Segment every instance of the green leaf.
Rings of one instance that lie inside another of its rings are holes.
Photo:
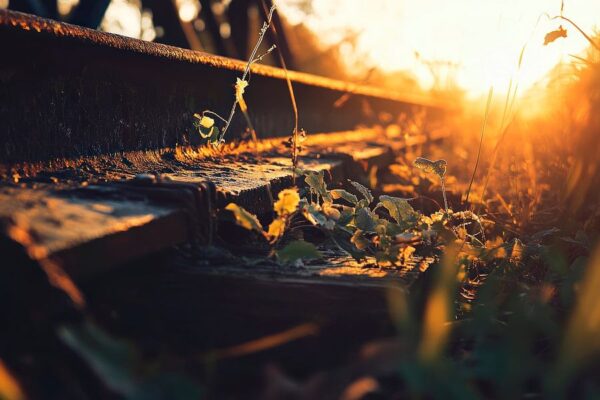
[[[218,127],[214,126],[207,128],[200,125],[196,125],[196,126],[201,137],[201,138],[206,139],[210,139],[215,136],[218,136],[219,131]]]
[[[318,205],[310,204],[303,208],[303,214],[306,219],[314,225],[323,225],[327,222],[327,218],[321,211]]]
[[[359,229],[366,232],[374,232],[377,225],[377,221],[378,219],[376,215],[372,211],[367,208],[361,208],[356,212],[355,219],[355,226]]]
[[[289,264],[293,263],[297,260],[302,259],[317,259],[322,258],[321,254],[313,244],[302,240],[297,240],[291,242],[282,249],[277,251],[276,254],[279,261]]]
[[[347,224],[351,222],[354,214],[354,210],[349,207],[347,208],[349,209],[344,209],[341,211],[339,219],[337,220],[337,224],[342,226],[346,226]]]
[[[430,173],[434,173],[441,178],[443,178],[446,172],[447,166],[447,162],[443,159],[435,161],[420,157],[414,160],[414,165],[425,172]]]
[[[326,221],[326,223],[322,226],[326,229],[330,231],[334,229],[336,225],[335,221],[330,219],[331,220]]]
[[[351,242],[353,234],[347,231],[347,229],[336,226],[331,237],[333,241],[339,248],[347,253],[353,257],[357,261],[363,260],[365,256],[365,252],[357,249]]]
[[[295,167],[293,173],[297,176],[302,176],[306,174],[308,172],[303,169],[299,167]]]
[[[410,226],[406,225],[400,225],[387,220],[382,218],[377,221],[378,223],[374,231],[381,236],[388,236],[392,237],[398,234],[405,232]]]
[[[225,208],[233,213],[235,217],[237,225],[249,230],[253,230],[258,232],[264,234],[263,229],[257,217],[243,208],[233,203],[229,203]]]
[[[370,190],[361,184],[357,182],[349,180],[349,181],[361,194],[367,202],[367,206],[373,202],[374,198],[372,195]]]
[[[361,199],[358,203],[355,208],[357,209],[362,208],[368,208],[369,206],[369,204],[367,200],[365,199]]]
[[[345,190],[341,189],[334,189],[329,192],[334,200],[338,199],[342,199],[352,204],[356,205],[358,202],[358,197],[353,194]]]
[[[379,251],[374,254],[376,261],[379,264],[386,263],[390,263],[395,264],[397,260],[397,250],[393,248],[388,248],[384,251]]]
[[[305,176],[305,181],[310,188],[310,190],[320,196],[326,201],[332,201],[331,197],[327,190],[327,186],[324,180],[324,171],[313,172],[315,171],[308,171]]]
[[[366,237],[365,239],[363,232],[359,229],[357,229],[351,239],[351,241],[355,246],[358,250],[363,250],[367,248],[371,243]]]
[[[126,343],[111,337],[91,323],[87,322],[80,326],[61,326],[58,330],[58,335],[63,342],[83,359],[108,387],[123,395],[132,395],[136,390],[137,386],[133,372],[135,364],[135,355],[132,348]]]
[[[386,225],[386,235],[392,236],[392,237],[405,232],[408,229],[412,227],[412,225],[407,223],[397,224],[390,222]]]
[[[83,360],[106,386],[124,399],[137,400],[161,399],[166,398],[175,400],[201,398],[202,392],[196,384],[184,376],[158,370],[152,371],[141,368],[142,361],[132,345],[109,335],[93,323],[87,321],[82,324],[74,325],[63,325],[57,328],[58,337],[64,343]]]
[[[417,219],[418,215],[411,206],[406,199],[399,198],[386,195],[382,195],[379,197],[380,203],[376,207],[382,206],[387,209],[391,217],[398,223],[409,221],[413,221]]]
[[[430,230],[434,232],[436,237],[440,238],[443,241],[449,243],[456,239],[456,234],[450,229],[446,227],[443,221],[436,221],[431,224]]]
[[[211,134],[209,138],[209,143],[214,144],[218,142],[219,141],[220,131],[216,126],[212,128]]]

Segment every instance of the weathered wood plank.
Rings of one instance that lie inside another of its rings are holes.
[[[22,243],[33,260],[49,259],[57,262],[74,278],[83,279],[110,267],[133,259],[142,255],[160,250],[189,239],[188,223],[184,210],[166,204],[160,205],[149,202],[148,198],[141,196],[131,198],[114,188],[90,188],[83,192],[49,187],[41,188],[0,187],[0,217],[3,221],[5,234],[18,242],[25,237],[20,231],[27,232],[32,241]]]
[[[216,210],[232,201],[257,214],[268,214],[272,209],[273,199],[280,190],[303,182],[299,175],[294,182],[289,152],[280,139],[266,139],[254,145],[244,144],[229,147],[216,156],[208,149],[190,148],[159,152],[136,152],[38,165],[29,170],[20,170],[12,177],[31,183],[29,188],[6,186],[1,193],[0,215],[12,219],[14,224],[34,231],[40,254],[33,258],[52,257],[65,264],[65,269],[77,275],[92,275],[97,271],[194,238],[206,243],[211,241]],[[381,129],[362,129],[355,131],[310,135],[304,143],[303,155],[298,166],[303,169],[324,171],[329,182],[337,183],[366,176],[372,166],[386,166],[395,156],[389,144],[389,136]],[[56,183],[39,185],[39,181]],[[217,196],[207,195],[215,189]]]

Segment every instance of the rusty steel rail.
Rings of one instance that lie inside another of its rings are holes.
[[[7,10],[0,10],[0,141],[0,164],[19,163],[172,147],[178,144],[197,144],[198,140],[193,127],[193,114],[207,108],[225,115],[233,102],[233,84],[245,66],[245,62],[174,47],[127,38]],[[354,129],[358,124],[367,125],[377,122],[381,112],[397,115],[426,107],[432,116],[440,113],[445,106],[432,100],[291,71],[289,75],[295,91],[300,115],[300,126],[309,132],[328,132]],[[293,114],[283,69],[254,64],[252,68],[252,81],[246,96],[254,126],[261,137],[289,136],[293,125]],[[245,127],[242,115],[236,115],[230,130],[229,139],[239,136]],[[345,95],[350,95],[342,105],[336,105],[336,100]]]

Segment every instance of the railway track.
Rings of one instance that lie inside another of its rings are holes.
[[[215,217],[223,205],[233,201],[260,215],[268,213],[277,192],[295,184],[285,140],[292,130],[294,119],[283,70],[255,64],[246,98],[260,140],[254,144],[238,142],[246,124],[239,114],[232,124],[229,139],[236,142],[218,153],[201,146],[193,127],[193,114],[206,108],[225,114],[233,99],[233,83],[245,66],[244,62],[118,36],[0,9],[0,122],[0,243],[8,266],[0,268],[0,285],[8,286],[16,279],[40,279],[36,273],[21,267],[26,263],[38,266],[52,279],[45,292],[14,294],[8,300],[31,310],[36,308],[20,296],[29,296],[43,303],[57,291],[71,294],[48,269],[52,264],[81,290],[86,305],[72,313],[92,316],[110,329],[145,346],[164,345],[183,358],[187,344],[197,349],[231,346],[308,320],[321,326],[320,341],[313,340],[294,348],[282,358],[290,362],[298,352],[315,351],[352,329],[353,337],[333,347],[341,352],[373,336],[392,331],[385,305],[385,294],[391,285],[407,287],[423,266],[411,266],[413,274],[364,270],[337,255],[307,270],[283,270],[270,266],[256,268],[216,260],[196,248],[225,236]],[[432,100],[391,93],[379,89],[289,71],[297,99],[301,127],[310,132],[300,159],[301,168],[324,171],[333,184],[363,174],[373,166],[386,167],[406,146],[425,145],[444,138],[443,132],[434,128],[411,136],[387,131],[382,121],[426,111],[433,128],[446,107]],[[34,379],[41,371],[19,364],[18,355],[28,351],[24,341],[14,351],[0,350],[35,391],[46,389]],[[26,312],[5,336],[18,341],[18,328],[32,324]],[[236,364],[225,376],[255,376]],[[42,322],[48,328],[64,322],[61,317]],[[64,315],[61,302],[50,314]],[[335,354],[327,355],[327,362],[336,362]],[[164,326],[152,319],[164,319]]]

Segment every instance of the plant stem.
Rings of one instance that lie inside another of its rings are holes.
[[[507,96],[505,104],[505,108],[503,114],[501,125],[500,137],[495,146],[492,155],[492,159],[490,164],[485,178],[482,192],[481,197],[481,201],[483,202],[485,198],[486,193],[490,178],[495,165],[496,159],[498,155],[499,149],[514,119],[514,114],[506,123],[506,115],[511,116],[517,94],[518,86],[518,81],[515,85],[514,90],[512,94],[512,98],[509,105],[508,101],[511,95],[510,91],[512,84],[512,79],[511,79]],[[520,71],[521,62],[519,62],[519,69]]]
[[[468,202],[469,197],[472,186],[478,166],[480,159],[484,134],[487,123],[488,116],[492,98],[493,94],[493,85],[489,91],[485,113],[484,120],[482,126],[478,151],[476,162],[470,182],[468,188],[466,196],[465,202]]]
[[[284,71],[286,81],[294,115],[294,126],[292,134],[292,147],[291,151],[292,167],[292,178],[294,185],[296,181],[296,172],[298,157],[299,141],[298,137],[299,135],[298,124],[299,118],[297,105],[292,83],[289,77],[285,60],[281,51],[278,51],[277,53],[281,65]],[[277,45],[279,45],[279,38],[275,24],[269,24],[272,31],[274,39]],[[261,1],[265,13],[267,8],[264,0]],[[272,7],[275,7],[274,3]]]
[[[267,21],[263,23],[257,42],[249,58],[245,68],[242,76],[242,80],[246,80],[248,74],[251,66],[256,58],[256,54],[265,36],[267,30],[271,23],[272,17],[276,7],[273,5],[270,10],[268,16]],[[224,143],[224,137],[230,125],[232,120],[235,113],[236,108],[238,104],[237,96],[234,96],[234,101],[226,123],[221,133],[219,141],[217,143],[219,144]]]
[[[560,19],[565,21],[569,23],[581,33],[584,37],[596,50],[600,51],[600,46],[593,41],[590,36],[585,33],[577,24],[570,19],[562,15],[558,15],[550,18],[551,20]]]
[[[219,119],[223,122],[228,122],[218,114],[214,112],[209,110],[206,110],[201,113],[204,115],[206,114],[211,115],[218,118]]]
[[[441,184],[443,196],[445,210],[446,212],[447,215],[449,210],[448,208],[448,204],[446,194],[445,184],[445,180],[443,176],[439,179],[441,179]]]

